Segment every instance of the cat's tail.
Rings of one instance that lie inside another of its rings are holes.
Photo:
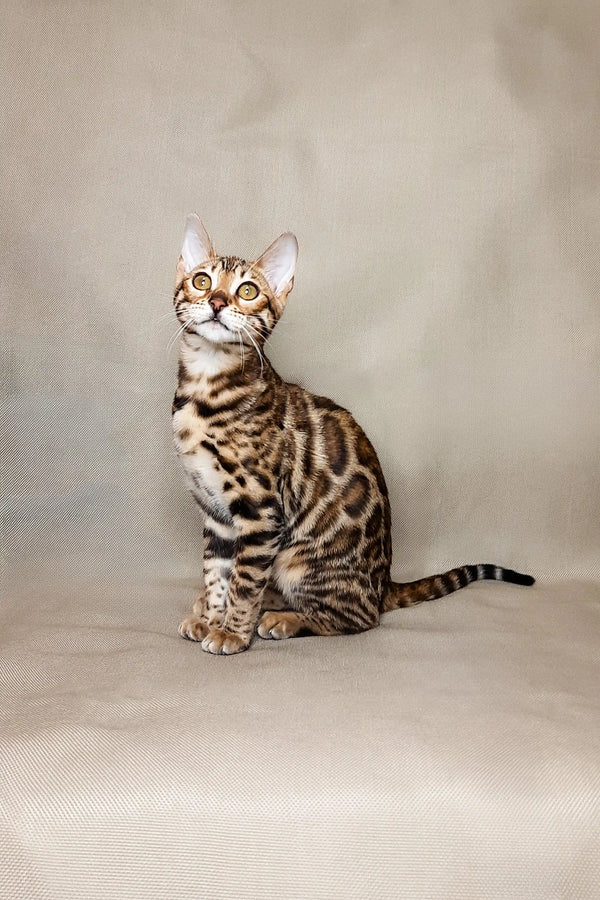
[[[453,569],[445,573],[432,576],[408,583],[401,583],[391,582],[384,600],[382,608],[383,612],[414,605],[422,602],[440,598],[460,589],[475,581],[488,579],[530,586],[536,581],[532,576],[520,573],[513,570],[490,564],[479,564],[477,565],[464,565]]]

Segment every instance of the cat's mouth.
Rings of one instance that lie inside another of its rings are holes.
[[[207,338],[212,341],[218,340],[220,337],[224,337],[224,332],[229,334],[231,330],[220,318],[214,316],[201,322],[194,321],[191,328],[198,334]]]
[[[227,331],[230,330],[226,324],[220,319],[216,316],[213,317],[200,324],[207,326],[219,326],[223,328]]]

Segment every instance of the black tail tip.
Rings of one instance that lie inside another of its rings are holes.
[[[520,573],[510,569],[504,569],[502,580],[504,581],[526,586],[532,586],[535,582],[535,578],[529,575]]]

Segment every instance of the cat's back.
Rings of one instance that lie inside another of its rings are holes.
[[[289,383],[286,387],[286,400],[283,427],[285,442],[280,483],[286,522],[286,536],[283,544],[285,566],[299,567],[307,573],[307,582],[319,584],[326,569],[336,582],[336,591],[348,597],[357,589],[362,596],[373,594],[377,604],[387,588],[391,558],[390,509],[386,485],[376,452],[365,433],[349,411],[326,397],[314,395],[297,385]],[[342,570],[353,573],[344,593],[340,580]],[[315,556],[314,547],[319,547],[319,553]]]
[[[375,476],[380,490],[387,495],[385,483],[377,455],[371,442],[350,411],[329,398],[314,394],[297,384],[286,384],[287,401],[284,425],[286,432],[295,431],[301,438],[302,445],[310,454],[310,458],[304,461],[306,474],[310,475],[313,464],[318,468],[320,464],[328,466],[334,476],[341,477],[350,469],[357,467],[367,469]]]
[[[371,502],[380,498],[387,504],[387,489],[381,467],[375,450],[369,439],[350,411],[324,396],[313,394],[298,384],[285,384],[287,397],[285,416],[283,425],[295,467],[301,469],[303,476],[308,479],[317,478],[342,488],[349,495],[369,497]]]

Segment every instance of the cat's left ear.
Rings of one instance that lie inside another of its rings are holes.
[[[292,288],[298,253],[298,244],[295,236],[290,232],[286,232],[276,239],[259,258],[255,263],[262,271],[275,297],[283,303],[287,295]]]
[[[182,248],[177,265],[177,282],[181,281],[185,275],[201,264],[216,256],[212,242],[203,224],[197,215],[193,213],[187,216]]]

